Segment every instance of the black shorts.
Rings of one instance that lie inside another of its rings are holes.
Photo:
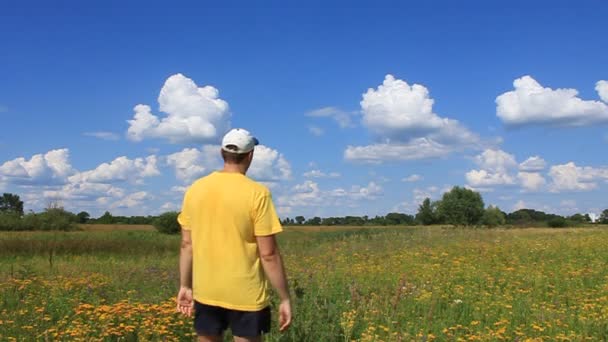
[[[198,335],[209,335],[214,336],[221,335],[229,326],[233,335],[240,337],[253,337],[261,335],[270,331],[271,319],[270,306],[258,311],[247,311],[233,310],[220,307],[203,304],[195,301],[194,327]]]

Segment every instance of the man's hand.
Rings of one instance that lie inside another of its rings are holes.
[[[284,300],[280,302],[279,311],[279,330],[282,332],[288,329],[291,323],[292,318],[291,305],[289,300]]]
[[[191,288],[181,286],[176,299],[177,303],[177,311],[191,318],[193,312],[194,304],[192,292]]]

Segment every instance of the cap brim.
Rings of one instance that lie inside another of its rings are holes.
[[[253,137],[254,145],[255,146],[257,146],[259,144],[259,140],[257,138]]]

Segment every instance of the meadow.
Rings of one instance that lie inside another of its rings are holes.
[[[608,230],[604,227],[568,229],[484,229],[439,227],[353,228],[311,229],[289,228],[279,238],[294,300],[294,324],[288,332],[281,334],[274,330],[267,336],[266,341],[561,341],[607,340],[608,331]],[[174,297],[178,286],[178,258],[179,236],[166,236],[142,227],[137,230],[89,228],[83,232],[3,232],[0,236],[0,341],[61,340],[106,341],[181,341],[194,339],[191,322],[175,313]]]

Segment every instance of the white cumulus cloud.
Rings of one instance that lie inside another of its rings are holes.
[[[189,148],[180,151],[167,156],[167,164],[174,168],[177,178],[183,182],[188,183],[215,170],[221,169],[223,164],[219,145],[205,145],[201,149]],[[259,145],[255,147],[253,160],[247,174],[250,177],[258,181],[268,183],[290,179],[292,172],[290,164],[281,153],[273,149],[263,145]]]
[[[137,191],[139,192],[132,193],[115,202],[110,205],[110,208],[114,209],[121,208],[130,208],[142,206],[145,202],[154,198],[155,197],[144,191]]]
[[[484,169],[489,170],[495,172],[502,172],[514,167],[517,165],[515,158],[513,155],[498,149],[487,149],[475,157],[474,161],[475,161],[477,165]]]
[[[161,90],[158,99],[160,110],[168,115],[161,118],[151,112],[150,106],[141,104],[134,107],[135,114],[133,120],[128,120],[129,126],[127,133],[128,138],[135,141],[140,141],[147,138],[162,138],[174,142],[206,142],[217,141],[222,133],[228,130],[230,117],[228,103],[219,98],[219,91],[211,86],[198,87],[194,81],[181,74],[176,74],[168,78]]]
[[[578,97],[578,91],[574,89],[557,89],[545,88],[529,75],[514,80],[514,90],[501,94],[496,98],[497,110],[497,115],[505,124],[515,126],[533,124],[549,124],[563,126],[580,126],[603,122],[608,122],[608,105],[600,101],[584,100]],[[606,90],[605,81],[597,82],[596,90],[605,101]]]
[[[372,200],[377,198],[383,194],[383,188],[379,185],[372,181],[367,184],[367,186],[353,186],[350,191],[350,197],[356,200],[361,199]]]
[[[422,85],[416,84],[411,86],[402,80],[396,79],[391,75],[387,75],[382,85],[375,89],[371,88],[364,94],[361,104],[363,115],[363,124],[382,140],[399,141],[406,142],[414,138],[428,136],[438,141],[468,143],[477,142],[477,136],[469,131],[456,120],[440,117],[432,111],[434,100],[430,98],[428,89]]]
[[[366,146],[348,146],[344,156],[348,160],[378,163],[387,160],[410,160],[442,157],[456,151],[477,147],[480,140],[478,136],[470,131],[456,120],[441,117],[433,112],[434,101],[430,96],[427,88],[418,84],[410,85],[404,81],[396,78],[388,74],[380,87],[368,89],[360,103],[363,116],[363,124],[374,136],[378,140],[374,144]]]
[[[158,166],[158,158],[154,155],[142,158],[130,159],[124,156],[116,158],[109,162],[101,164],[92,170],[80,171],[71,166],[68,149],[56,149],[43,154],[38,154],[29,159],[23,157],[8,161],[0,165],[0,183],[4,184],[21,186],[20,193],[26,201],[27,209],[40,210],[46,207],[51,203],[56,203],[65,207],[69,210],[85,210],[93,212],[110,208],[126,207],[138,199],[142,203],[152,198],[151,196],[141,197],[136,187],[142,184],[145,178],[161,175]],[[125,183],[129,184],[129,190],[115,185],[119,183]],[[131,191],[133,195],[125,195]],[[112,207],[116,202],[118,206]]]
[[[140,158],[130,159],[125,156],[118,157],[109,163],[102,163],[96,168],[92,170],[77,173],[69,178],[71,182],[75,182],[110,183],[129,181],[136,183],[141,182],[143,178],[161,175],[157,167],[157,157],[153,155],[144,158]]]
[[[88,182],[81,180],[75,180],[67,184],[56,190],[47,190],[43,191],[43,197],[54,200],[73,201],[77,200],[84,201],[96,201],[103,204],[107,202],[106,200],[111,198],[116,199],[123,197],[125,193],[124,189],[110,184],[94,183]]]
[[[541,188],[546,184],[546,180],[540,173],[536,172],[519,172],[517,176],[524,191],[537,191]]]
[[[276,150],[263,145],[259,145],[255,147],[253,160],[248,173],[249,176],[259,181],[272,182],[290,179],[292,173],[291,166],[282,154]]]
[[[604,179],[604,180],[608,179],[608,168],[581,167],[576,165],[573,161],[568,163],[550,167],[549,175],[552,179],[552,183],[550,185],[550,189],[552,192],[573,191],[588,191],[596,189],[598,186],[597,181]]]
[[[143,197],[135,194],[142,191],[136,191],[131,195],[126,194],[133,189],[126,190],[115,185],[119,183],[127,183],[133,186],[142,185],[144,178],[161,175],[158,166],[158,158],[153,155],[143,158],[130,159],[124,156],[116,158],[110,162],[100,164],[94,169],[80,172],[75,170],[66,180],[65,184],[36,190],[38,196],[46,201],[58,202],[67,207],[91,210],[104,210],[120,208],[127,208],[139,198],[139,203],[152,198],[151,196]]]
[[[118,183],[130,183],[134,185],[142,184],[144,178],[158,176],[160,172],[157,165],[158,161],[156,156],[152,155],[145,158],[130,159],[124,156],[119,157],[108,163],[103,163],[94,169],[75,173],[67,178],[67,183],[58,188],[44,190],[42,194],[44,198],[55,201],[65,201],[67,205],[90,206],[112,208],[127,207],[123,204],[133,203],[131,202],[140,195],[126,195],[125,189],[114,185]]]
[[[307,179],[304,183],[295,185],[288,194],[278,197],[277,202],[278,206],[285,208],[289,208],[321,205],[322,201],[322,193],[317,183]]]
[[[181,151],[168,155],[166,159],[168,165],[174,168],[177,179],[178,179],[186,183],[189,183],[202,176],[214,170],[221,168],[222,164],[220,153],[220,146],[214,145],[204,145],[201,149],[189,148],[184,149]]]
[[[517,163],[514,156],[501,150],[495,149],[486,149],[486,150],[474,158],[475,163],[482,169],[469,171],[465,175],[469,186],[473,188],[484,188],[501,185],[508,185],[516,183],[513,177],[510,173],[510,170],[515,167]]]
[[[483,170],[472,170],[466,173],[465,175],[468,185],[476,189],[490,187],[500,185],[507,185],[514,184],[514,180],[512,176],[506,173],[498,172],[492,172],[488,171],[481,169]]]
[[[69,161],[69,149],[57,149],[49,151],[45,154],[37,154],[28,159],[21,157],[8,161],[0,165],[0,175],[6,183],[11,183],[21,185],[52,185],[63,184],[67,181],[67,177],[75,172]]]
[[[354,206],[361,201],[374,200],[383,195],[383,188],[374,182],[369,182],[366,186],[354,185],[349,189],[338,188],[322,190],[317,183],[311,180],[307,180],[302,183],[295,185],[289,192],[278,197],[277,202],[278,207],[282,207],[287,212],[291,212],[293,208],[306,207],[318,207],[322,208],[337,207]]]
[[[607,103],[608,103],[608,81],[602,80],[601,80],[596,83],[596,88],[595,88],[599,95],[602,100],[603,101]]]

